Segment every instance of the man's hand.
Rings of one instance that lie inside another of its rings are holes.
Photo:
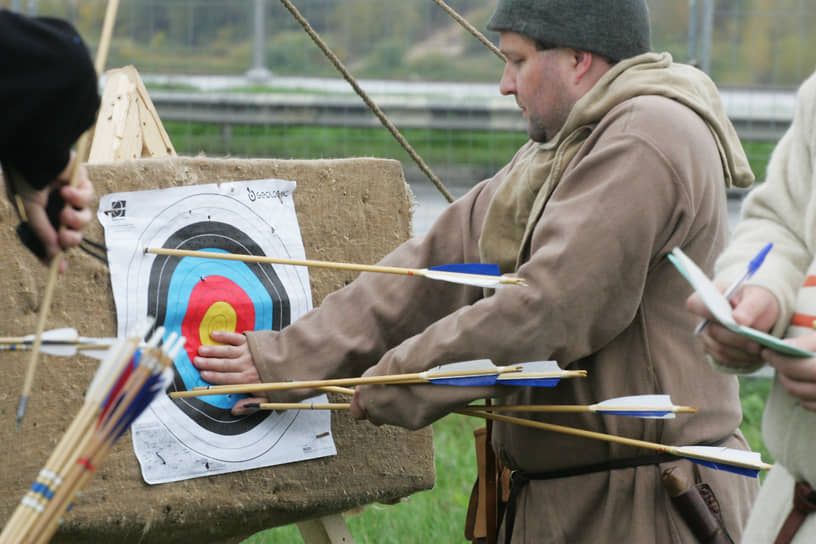
[[[193,364],[199,371],[202,379],[211,384],[220,385],[260,383],[261,380],[244,335],[239,333],[224,331],[212,331],[211,339],[222,345],[200,345],[197,356],[193,358]],[[250,414],[252,410],[243,408],[244,404],[266,402],[266,398],[258,397],[253,397],[240,400],[233,406],[232,413],[236,415]]]
[[[802,407],[808,410],[816,411],[816,358],[802,358],[786,356],[769,349],[764,349],[761,353],[762,358],[775,368],[780,382],[789,394],[799,399]],[[800,337],[786,340],[790,344],[809,351],[816,351],[816,333],[811,333]]]
[[[759,363],[762,346],[757,342],[734,332],[712,321],[700,335],[706,353],[719,363],[725,366],[740,368]],[[740,324],[765,332],[771,330],[779,315],[779,304],[777,298],[767,289],[753,284],[742,287],[731,299],[734,319]],[[709,311],[698,294],[694,293],[686,301],[687,309],[702,318],[713,319],[713,315]],[[721,290],[725,291],[726,285],[718,284]]]
[[[75,158],[73,154],[71,159],[66,167],[53,182],[41,190],[36,190],[25,184],[19,184],[18,191],[31,231],[43,244],[45,252],[44,263],[48,265],[60,251],[76,247],[82,241],[82,231],[91,221],[93,214],[88,207],[95,197],[95,191],[89,180],[84,166],[79,166],[77,186],[71,187],[70,180]],[[59,231],[52,223],[48,214],[49,198],[55,190],[67,206],[62,207],[56,219],[59,225]],[[64,260],[59,270],[64,272],[65,266]]]
[[[382,425],[370,417],[367,412],[361,397],[360,388],[359,386],[355,388],[353,397],[350,404],[350,415],[356,420],[368,420],[373,424],[377,426]]]

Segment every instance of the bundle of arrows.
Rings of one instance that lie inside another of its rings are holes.
[[[184,343],[184,338],[171,333],[159,347],[165,329],[159,327],[142,346],[142,337],[151,329],[152,323],[144,323],[129,337],[115,341],[100,364],[88,389],[83,405],[0,534],[0,544],[22,543],[37,544],[48,542],[57,529],[59,522],[78,494],[88,483],[94,470],[105,460],[117,439],[121,437],[158,394],[166,390],[173,378],[172,362]]]

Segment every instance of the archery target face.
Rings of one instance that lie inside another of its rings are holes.
[[[183,391],[207,385],[191,363],[201,345],[214,343],[209,336],[212,331],[280,330],[311,308],[311,292],[305,267],[147,254],[142,249],[152,247],[304,259],[298,228],[283,228],[284,219],[296,221],[290,195],[295,185],[289,181],[288,200],[284,200],[285,191],[258,191],[258,182],[238,182],[216,186],[185,187],[106,196],[100,203],[100,211],[109,208],[104,199],[119,201],[119,216],[99,217],[105,226],[120,335],[125,335],[144,316],[155,316],[157,325],[165,326],[165,338],[173,332],[185,337],[186,344],[174,361],[175,378],[170,390]],[[262,457],[278,444],[284,434],[303,413],[296,411],[279,412],[261,411],[246,416],[233,416],[229,411],[241,395],[220,395],[178,399],[161,396],[148,410],[177,441],[197,455],[224,462],[240,462]],[[111,255],[125,237],[130,249],[120,266],[116,266]],[[260,206],[246,195],[278,194]]]
[[[153,262],[148,283],[148,315],[156,316],[156,322],[166,328],[166,335],[174,332],[187,338],[184,349],[175,360],[176,373],[173,390],[183,391],[210,384],[202,380],[192,361],[203,343],[213,344],[209,333],[216,329],[239,333],[250,330],[279,330],[290,323],[290,312],[288,295],[271,265],[260,263],[247,263],[187,257],[158,256]],[[262,250],[242,233],[230,225],[222,222],[203,221],[190,224],[174,232],[162,247],[174,249],[263,255]],[[269,415],[263,412],[237,417],[230,414],[230,410],[240,396],[221,395],[175,400],[176,405],[201,427],[222,434],[238,434],[246,431]]]

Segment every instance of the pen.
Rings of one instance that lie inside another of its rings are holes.
[[[730,300],[731,296],[736,292],[738,288],[758,270],[774,243],[768,243],[749,263],[747,268],[743,275],[733,282],[723,294],[726,299]],[[705,328],[709,324],[710,320],[704,318],[699,324],[694,331],[694,335],[699,335]]]

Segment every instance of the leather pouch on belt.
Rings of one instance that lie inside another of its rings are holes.
[[[485,454],[487,431],[485,427],[474,429],[474,434],[478,475],[471,492],[465,523],[465,538],[469,541],[476,543],[486,542],[487,533],[486,524],[486,506],[485,502],[486,492],[485,486],[486,478],[486,458]]]
[[[705,483],[700,483],[691,486],[670,468],[662,472],[662,481],[670,497],[672,503],[700,544],[734,544],[727,532],[723,523],[719,504],[711,488]]]

